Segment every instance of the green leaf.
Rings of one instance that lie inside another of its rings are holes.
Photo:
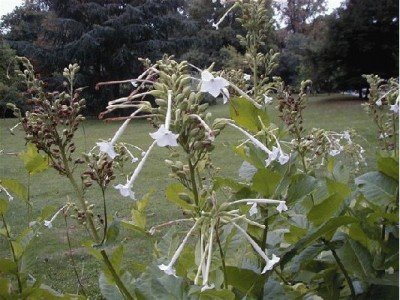
[[[261,290],[264,280],[262,275],[251,270],[238,268],[233,266],[226,266],[227,276],[229,284],[237,289],[244,294],[252,295],[253,296],[257,296]]]
[[[132,209],[132,223],[136,226],[141,229],[145,229],[146,225],[146,214],[138,210]]]
[[[358,187],[359,191],[365,196],[366,200],[370,202],[374,205],[386,206],[392,203],[397,202],[396,197],[398,186],[398,182],[386,175],[382,173],[378,172],[370,172],[356,178],[355,182]]]
[[[394,157],[388,156],[384,156],[378,153],[377,158],[377,165],[378,171],[379,171],[388,176],[396,180],[397,182],[399,179],[399,164],[398,160]]]
[[[15,262],[10,259],[2,258],[0,258],[0,273],[8,273],[15,274],[17,271],[17,266]]]
[[[355,218],[347,216],[341,216],[339,217],[333,218],[324,223],[317,228],[312,230],[301,239],[297,243],[290,247],[281,260],[281,265],[283,266],[295,255],[307,247],[311,245],[316,241],[321,238],[326,238],[324,239],[330,240],[335,231],[341,226],[357,222],[358,220]]]
[[[327,248],[326,247],[325,245],[321,243],[317,244],[315,244],[310,246],[306,248],[297,255],[294,258],[290,266],[290,272],[293,274],[297,273],[300,269],[301,265],[305,264],[312,260],[317,256],[323,251]]]
[[[294,201],[297,201],[305,196],[310,194],[312,191],[316,189],[318,185],[318,181],[313,177],[308,175],[302,174],[297,174],[292,177],[292,181],[290,184],[288,191],[288,203],[290,203]]]
[[[222,290],[218,290],[210,289],[212,290],[207,290],[200,293],[200,300],[212,300],[216,299],[225,300],[234,300],[235,298],[235,294],[229,290],[224,289]]]
[[[102,295],[105,299],[121,300],[125,299],[121,293],[115,283],[109,281],[108,279],[103,272],[102,272],[99,277],[99,285],[100,291]]]
[[[118,221],[114,221],[108,226],[107,230],[105,242],[105,245],[110,245],[115,243],[119,234],[120,226],[120,222]]]
[[[230,99],[230,115],[231,119],[235,121],[239,125],[245,128],[249,131],[256,132],[260,131],[262,128],[262,124],[260,123],[260,119],[267,128],[270,123],[267,113],[263,110],[256,108],[253,104],[243,97],[234,97]]]
[[[260,193],[265,197],[272,197],[281,178],[281,175],[278,173],[265,168],[257,171],[257,172],[254,176],[252,181],[253,183],[252,185],[252,189]]]
[[[342,248],[340,248],[337,252],[342,262],[346,267],[346,268],[352,275],[357,277],[365,281],[368,278],[374,276],[375,271],[372,265],[373,260],[371,255],[367,249],[359,243],[355,241],[350,238],[347,238],[346,242]]]
[[[316,226],[320,225],[326,220],[330,218],[335,215],[338,211],[346,197],[350,194],[350,189],[345,184],[327,179],[326,182],[327,188],[329,193],[334,193],[330,197],[316,205],[312,207],[308,215],[308,220]]]
[[[15,195],[19,198],[24,201],[27,201],[28,197],[28,193],[26,187],[18,181],[14,179],[1,179],[1,185],[5,187],[10,193]]]
[[[10,279],[6,278],[0,278],[0,298],[4,297],[4,299],[10,299],[10,297],[12,289],[12,285]]]
[[[23,160],[26,169],[30,175],[33,175],[44,171],[49,168],[48,161],[46,157],[39,154],[38,150],[34,144],[28,142],[26,151],[24,151],[20,152],[18,156]]]
[[[8,201],[1,198],[0,199],[0,214],[5,214],[7,212],[8,206]]]
[[[179,206],[180,208],[188,210],[195,210],[195,206],[191,204],[186,202],[179,197],[179,194],[184,193],[188,194],[193,200],[195,198],[194,197],[192,193],[181,184],[179,183],[175,183],[168,186],[166,192],[166,196],[169,201]]]

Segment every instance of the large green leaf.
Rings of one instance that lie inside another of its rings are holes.
[[[28,142],[26,151],[23,151],[19,153],[19,157],[23,160],[25,167],[29,174],[32,175],[45,171],[49,167],[48,163],[48,159],[44,156],[40,155],[38,152],[38,150],[34,144]]]
[[[238,290],[244,294],[256,296],[260,292],[263,285],[264,280],[262,275],[251,270],[238,268],[233,266],[226,266],[227,277],[228,279],[229,285],[231,285]]]
[[[186,195],[190,198],[193,199],[194,197],[192,193],[181,184],[179,183],[174,183],[170,185],[169,185],[166,190],[166,196],[168,200],[177,205],[181,208],[183,209],[190,210],[195,210],[195,206],[189,203],[184,200],[183,199],[182,195]]]
[[[1,273],[10,273],[15,274],[17,270],[17,266],[15,262],[13,260],[4,258],[0,258],[0,267]]]
[[[261,194],[265,197],[272,197],[281,178],[281,175],[278,173],[265,168],[257,171],[257,172],[254,176],[252,182],[252,189],[260,193]]]
[[[235,294],[231,291],[226,289],[222,290],[218,290],[212,289],[211,290],[207,290],[200,293],[200,300],[234,300],[235,298]]]
[[[398,160],[394,157],[390,156],[384,156],[380,154],[378,154],[377,159],[377,163],[378,171],[379,171],[392,178],[398,181],[399,179],[399,164]]]
[[[256,108],[253,104],[243,97],[234,97],[230,99],[230,115],[231,119],[235,121],[239,125],[243,127],[249,131],[256,132],[260,131],[262,129],[262,125],[260,119],[267,128],[270,123],[267,113],[263,110]]]
[[[297,174],[292,177],[292,181],[290,184],[288,191],[288,203],[292,202],[297,201],[305,196],[310,194],[311,192],[317,188],[318,180],[313,177],[308,175],[302,174]]]
[[[354,275],[360,279],[365,280],[370,277],[373,277],[375,272],[372,266],[373,259],[371,255],[367,249],[359,243],[355,241],[350,238],[347,238],[346,242],[342,248],[337,251],[340,258],[343,263],[350,274]]]
[[[396,196],[398,188],[398,182],[386,175],[382,173],[378,172],[370,172],[356,178],[355,182],[359,189],[361,193],[365,196],[366,200],[370,202],[375,205],[380,205],[385,207],[390,204],[396,202]]]
[[[312,230],[301,239],[297,243],[290,247],[281,260],[281,265],[283,266],[295,255],[307,247],[311,245],[316,241],[323,238],[330,240],[335,231],[341,226],[357,222],[357,219],[349,216],[342,216],[334,218],[327,221],[318,227]]]
[[[314,226],[318,226],[328,219],[337,214],[338,211],[346,197],[350,194],[350,189],[345,184],[327,179],[326,183],[328,191],[333,194],[327,198],[327,199],[312,207],[308,215],[308,219]]]
[[[104,273],[101,273],[99,277],[99,285],[100,291],[104,298],[107,299],[123,300],[124,298],[123,296],[114,282],[109,280],[105,275]]]

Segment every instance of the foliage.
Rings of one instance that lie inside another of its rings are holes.
[[[227,11],[240,10],[238,21],[245,32],[237,37],[244,50],[243,62],[251,73],[233,69],[214,72],[211,67],[202,69],[167,55],[158,60],[141,59],[145,70],[137,78],[99,83],[98,87],[129,82],[135,87],[129,95],[110,101],[102,116],[121,109],[129,110],[129,114],[112,138],[100,141],[83,157],[75,153],[74,137],[79,125],[84,121],[81,112],[85,105],[74,85],[78,77],[79,66],[71,63],[63,72],[66,82],[64,92],[46,92],[42,81],[36,78],[32,65],[26,58],[18,58],[25,70],[19,74],[28,88],[27,98],[34,104],[32,110],[23,114],[13,105],[14,111],[22,124],[25,138],[46,154],[51,166],[69,181],[75,195],[48,220],[50,209],[45,208],[41,216],[27,227],[22,236],[12,237],[5,219],[8,205],[7,200],[1,200],[0,209],[3,225],[0,232],[9,244],[12,259],[4,260],[3,267],[10,276],[1,277],[5,296],[22,297],[29,293],[42,298],[54,292],[36,281],[30,285],[27,269],[29,253],[28,244],[36,235],[34,229],[53,227],[52,222],[61,214],[65,221],[72,217],[88,234],[82,242],[87,252],[99,262],[99,290],[106,299],[152,299],[156,298],[191,299],[234,299],[363,298],[378,295],[384,300],[396,297],[398,270],[398,147],[395,139],[398,135],[398,84],[393,78],[385,81],[376,76],[366,76],[371,86],[371,99],[367,106],[383,140],[381,152],[377,153],[377,170],[359,175],[358,165],[364,162],[363,149],[354,142],[354,131],[335,132],[303,126],[310,80],[301,81],[298,95],[278,77],[271,76],[278,60],[275,51],[262,52],[270,25],[265,1],[236,2],[230,5]],[[135,193],[138,177],[155,147],[162,147],[169,153],[165,162],[175,182],[165,189],[166,198],[180,209],[180,217],[148,228],[145,209],[152,205],[151,192],[139,200]],[[227,127],[231,127],[244,136],[232,149],[244,163],[240,170],[243,180],[220,177],[212,161],[215,142]],[[141,273],[135,276],[131,265],[123,263],[125,246],[120,237],[122,226],[154,242],[154,261],[146,266],[135,264]],[[131,120],[146,117],[156,130],[149,134],[153,140],[146,150],[119,141]],[[113,181],[125,180],[114,187],[122,196],[134,201],[130,218],[121,219],[108,211],[107,192]],[[230,118],[217,118],[210,124],[207,104],[202,102],[205,93],[229,100]],[[1,179],[0,190],[11,202],[14,194],[23,200],[27,198],[24,186],[10,179]],[[87,190],[97,186],[101,192],[100,206],[88,201]],[[281,122],[274,125],[269,115],[269,104],[276,101]],[[42,167],[44,159],[30,150],[29,160]],[[76,181],[77,164],[87,164],[87,170],[79,174],[82,182]],[[85,296],[85,288],[74,266],[80,294]],[[130,162],[136,166],[126,177],[124,170]],[[347,154],[356,166],[341,162]],[[151,106],[147,96],[155,97],[156,108]],[[156,234],[169,227],[161,239]],[[216,26],[224,21],[226,13]],[[191,75],[197,71],[201,77]]]

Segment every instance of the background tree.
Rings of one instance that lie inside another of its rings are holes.
[[[361,88],[368,86],[361,75],[374,73],[384,78],[388,78],[392,76],[398,76],[399,15],[399,2],[395,0],[383,0],[379,1],[369,0],[348,0],[343,7],[339,8],[329,20],[327,33],[322,46],[316,54],[320,62],[316,70],[320,75],[320,81],[332,82],[331,87],[342,90],[351,89],[358,89],[361,97]]]

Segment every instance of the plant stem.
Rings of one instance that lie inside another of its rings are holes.
[[[195,171],[194,166],[193,166],[190,158],[189,157],[188,161],[190,173],[192,186],[192,190],[194,197],[194,199],[196,206],[199,206],[199,198],[198,193],[195,176]]]
[[[22,283],[19,274],[18,260],[16,256],[15,250],[11,240],[11,236],[6,222],[3,214],[1,214],[3,225],[6,231],[7,240],[8,240],[11,251],[12,252],[13,260],[16,265],[17,269],[16,276],[18,284],[18,290],[21,295],[22,291]]]
[[[343,274],[350,289],[352,299],[356,299],[356,296],[353,284],[349,275],[343,264],[340,259],[335,250],[329,243],[329,242],[323,239],[322,240],[323,242],[332,253],[334,257],[337,264],[341,270]]]
[[[69,248],[72,265],[79,287],[79,289],[86,298],[86,294],[85,289],[81,281],[76,267],[76,263],[72,253],[72,246],[69,234],[68,224],[67,219],[67,217],[64,213],[64,218],[66,229],[66,234],[68,246]]]
[[[104,220],[104,229],[103,238],[101,242],[101,244],[103,244],[106,238],[107,231],[108,227],[107,214],[107,208],[106,204],[105,191],[103,187],[101,187],[103,202]]]
[[[216,240],[218,245],[222,263],[222,267],[224,276],[224,283],[225,289],[228,289],[228,277],[226,268],[225,257],[220,240],[219,233],[219,222],[220,220],[218,219],[215,230],[216,234]]]
[[[134,298],[127,289],[114,268],[105,251],[106,250],[101,250],[100,252],[107,267],[110,271],[120,291],[122,292],[126,299],[134,299]]]

